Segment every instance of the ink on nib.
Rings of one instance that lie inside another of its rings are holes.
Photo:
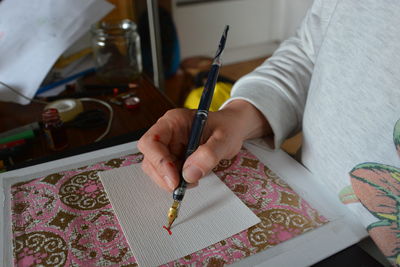
[[[167,230],[169,235],[172,235],[172,232],[169,227],[163,226],[164,229]]]
[[[168,215],[168,226],[163,226],[164,229],[168,231],[169,235],[172,235],[172,231],[170,230],[173,223],[176,217],[177,212],[176,211],[176,210],[171,212],[172,207],[169,212]]]
[[[176,200],[175,199],[171,207],[168,212],[168,228],[167,226],[163,226],[163,228],[167,230],[170,235],[172,235],[172,234],[171,230],[170,230],[173,223],[178,216],[179,206],[180,206],[180,202]]]

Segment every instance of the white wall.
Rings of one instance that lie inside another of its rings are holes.
[[[307,10],[312,4],[313,0],[285,0],[281,2],[283,3],[282,7],[284,15],[284,19],[282,22],[282,26],[281,32],[282,36],[282,40],[287,38],[291,36],[299,25],[303,18]]]
[[[263,56],[271,54],[277,47],[280,41],[292,34],[304,15],[307,8],[312,2],[312,0],[231,0],[227,1],[219,1],[179,6],[174,6],[173,12],[181,47],[181,59],[197,55],[214,56],[219,40],[225,25],[230,24],[230,31],[228,35],[228,39],[223,59],[224,63],[231,63]]]

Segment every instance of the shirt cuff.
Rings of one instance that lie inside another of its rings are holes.
[[[263,83],[261,84],[256,81],[246,81],[245,86],[238,86],[234,87],[231,93],[231,97],[219,108],[222,109],[230,102],[237,99],[245,100],[250,103],[262,113],[269,123],[273,131],[274,136],[273,139],[274,149],[278,149],[287,138],[294,134],[298,124],[295,111],[291,104],[285,99],[283,95],[272,88]]]

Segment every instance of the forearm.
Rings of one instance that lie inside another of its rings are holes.
[[[256,138],[260,137],[271,136],[273,135],[272,129],[266,118],[264,116],[257,108],[247,101],[239,99],[236,99],[226,104],[222,109],[225,112],[232,112],[237,119],[235,119],[235,123],[237,123],[237,129],[244,140]]]

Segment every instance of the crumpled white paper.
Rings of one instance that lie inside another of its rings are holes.
[[[41,83],[59,56],[89,29],[91,25],[106,15],[114,6],[104,0],[28,0],[2,0],[0,4],[0,80],[16,89],[21,93],[30,98],[34,96]],[[10,101],[26,105],[30,102],[14,93],[0,84],[0,101]]]

